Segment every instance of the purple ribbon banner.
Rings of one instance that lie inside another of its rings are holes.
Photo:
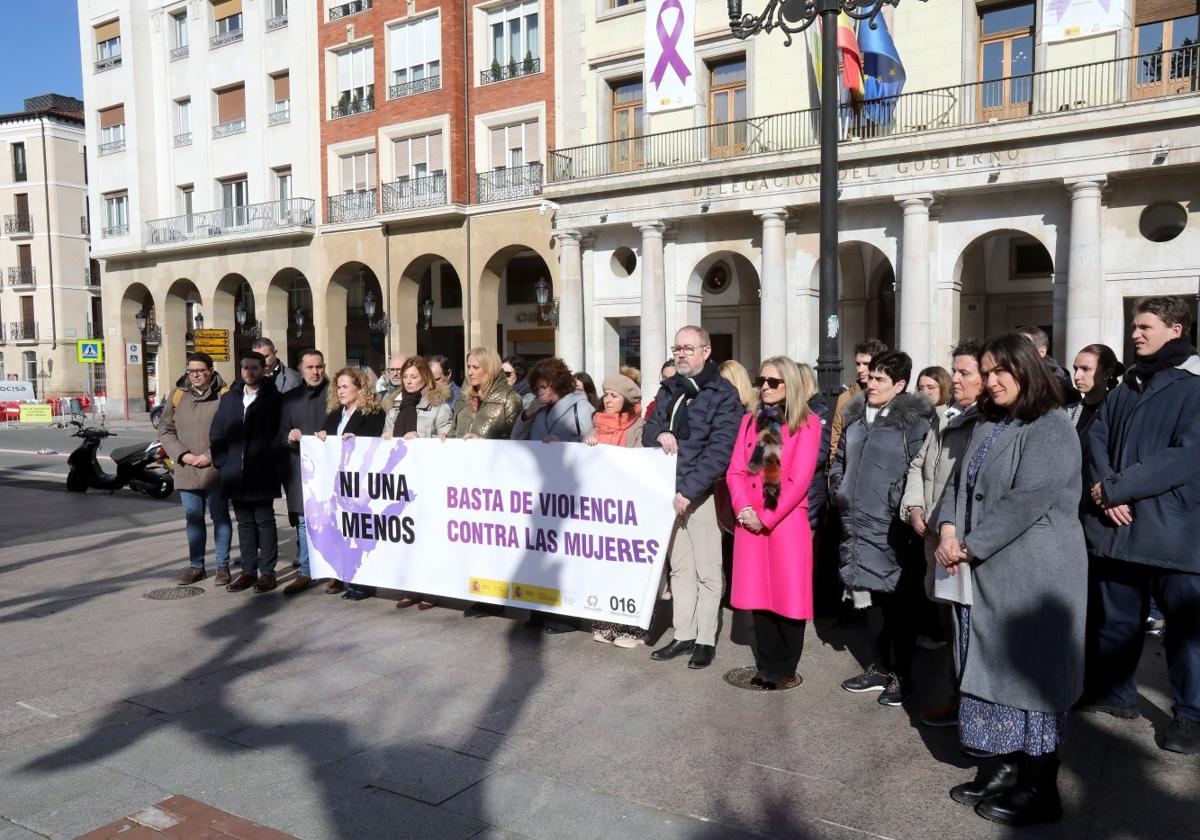
[[[659,9],[656,25],[656,33],[662,49],[657,63],[651,76],[651,81],[656,87],[660,87],[668,67],[674,71],[681,83],[685,83],[692,73],[677,49],[677,45],[684,28],[684,10],[680,0],[664,0]],[[674,9],[676,13],[672,29],[668,32],[664,20],[664,15],[670,9]]]

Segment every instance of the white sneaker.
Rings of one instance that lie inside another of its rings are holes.
[[[617,647],[627,649],[632,649],[641,646],[642,642],[640,639],[624,636],[618,636],[613,642],[614,646]]]
[[[600,643],[610,643],[615,641],[603,631],[593,631],[593,640]]]

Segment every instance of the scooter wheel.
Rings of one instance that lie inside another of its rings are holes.
[[[82,479],[73,470],[68,473],[66,481],[67,490],[73,492],[85,493],[88,488],[86,482]]]
[[[173,483],[169,478],[163,480],[155,489],[149,492],[150,497],[157,499],[164,499],[170,496],[174,490]]]

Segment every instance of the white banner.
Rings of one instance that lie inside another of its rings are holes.
[[[655,449],[500,441],[341,439],[304,437],[301,446],[304,509],[313,578],[335,577],[343,581],[649,627],[674,520],[675,458]]]
[[[1125,17],[1125,0],[1042,0],[1043,37],[1046,42],[1062,41],[1093,36],[1098,34],[1121,30]]]
[[[645,34],[644,97],[646,113],[655,113],[693,107],[697,102],[694,43],[696,0],[646,0],[645,7],[646,23]]]
[[[32,382],[26,381],[8,380],[0,381],[0,401],[32,401],[36,399]]]

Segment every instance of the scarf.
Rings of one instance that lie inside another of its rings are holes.
[[[784,402],[776,405],[761,405],[756,418],[757,443],[748,464],[748,472],[753,475],[761,472],[763,479],[764,508],[775,510],[781,490],[781,459],[783,443],[782,434],[782,425],[786,410]]]
[[[1180,337],[1169,341],[1156,353],[1146,356],[1138,357],[1133,370],[1138,379],[1144,382],[1149,380],[1154,374],[1180,365],[1196,352],[1184,337]]]
[[[621,446],[625,445],[628,431],[640,419],[636,410],[631,412],[614,414],[605,412],[598,412],[593,415],[593,425],[596,436],[599,443]]]
[[[400,399],[394,404],[398,410],[392,433],[394,438],[401,438],[408,433],[417,431],[417,406],[422,396],[422,392],[413,393],[404,391]]]
[[[679,441],[690,437],[690,428],[688,422],[688,408],[691,402],[708,383],[719,377],[719,369],[715,362],[709,360],[698,375],[694,378],[687,377],[682,374],[677,374],[670,380],[680,391],[673,401],[670,411],[670,430]]]

